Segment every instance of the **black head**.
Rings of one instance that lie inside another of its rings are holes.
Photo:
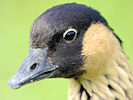
[[[77,30],[78,31],[78,35],[81,31],[85,31],[92,23],[100,22],[108,26],[106,21],[105,20],[100,14],[100,13],[93,9],[84,5],[72,3],[71,4],[67,4],[56,6],[50,9],[49,9],[37,18],[34,22],[32,26],[30,37],[30,47],[35,48],[43,48],[50,40],[51,39],[57,37],[57,40],[55,41],[60,41],[61,38],[63,33],[70,28],[73,28]],[[52,39],[51,41],[53,41]]]
[[[82,43],[84,36],[84,34],[88,28],[92,23],[96,23],[98,22],[102,23],[106,26],[108,27],[108,25],[106,21],[100,14],[100,13],[93,9],[84,5],[72,3],[68,4],[65,4],[53,7],[54,8],[49,9],[37,18],[34,22],[31,29],[30,38],[30,50],[31,48],[29,55],[24,61],[21,67],[17,73],[9,82],[10,87],[12,88],[16,88],[26,83],[29,83],[30,80],[34,81],[48,77],[76,77],[84,73],[84,70],[80,70],[81,65],[82,66],[83,62],[82,47]],[[17,79],[14,78],[18,77]],[[22,74],[23,76],[20,75]]]
[[[77,70],[82,64],[82,57],[81,53],[82,45],[82,41],[84,33],[92,23],[100,22],[105,24],[106,26],[107,24],[107,23],[104,18],[100,15],[100,13],[93,9],[84,5],[72,3],[73,4],[66,4],[57,6],[50,9],[45,12],[35,20],[32,27],[30,37],[30,48],[43,48],[46,46],[48,46],[49,50],[48,51],[49,57],[53,64],[58,65],[59,67],[59,71],[57,76],[69,77],[74,76],[77,74],[82,73],[80,72],[77,73],[78,70]],[[73,42],[69,43],[66,42],[63,36],[66,31],[71,31],[71,29],[76,31],[77,37],[76,35],[76,39]]]

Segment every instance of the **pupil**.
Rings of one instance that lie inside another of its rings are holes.
[[[73,31],[71,31],[67,33],[65,37],[66,40],[73,40],[75,35],[75,32]]]

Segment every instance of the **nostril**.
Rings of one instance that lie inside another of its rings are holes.
[[[30,70],[34,70],[37,66],[37,63],[34,63],[30,68]]]

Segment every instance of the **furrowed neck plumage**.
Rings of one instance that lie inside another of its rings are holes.
[[[128,59],[123,50],[118,40],[110,29],[104,25],[100,23],[95,23],[97,24],[92,24],[85,34],[83,39],[83,43],[82,54],[84,57],[84,63],[81,69],[86,71],[86,73],[79,77],[75,79],[70,79],[69,98],[69,100],[133,100],[133,79],[129,65]]]

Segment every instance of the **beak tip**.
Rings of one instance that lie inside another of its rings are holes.
[[[11,89],[16,89],[20,87],[20,84],[19,86],[17,79],[16,81],[15,77],[12,77],[8,82],[8,84]]]

